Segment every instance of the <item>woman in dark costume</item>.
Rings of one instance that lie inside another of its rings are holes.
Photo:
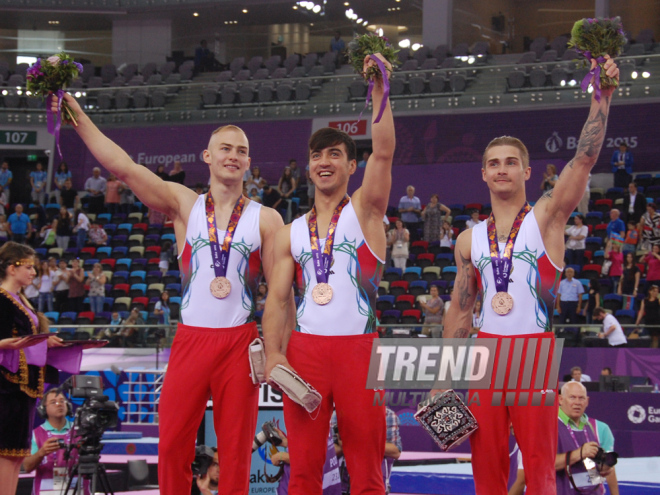
[[[24,457],[30,455],[30,447],[36,400],[42,397],[46,371],[46,356],[49,347],[62,347],[62,340],[54,335],[45,340],[34,342],[29,336],[48,332],[48,321],[42,314],[38,314],[23,294],[23,289],[31,283],[36,274],[34,266],[36,253],[28,246],[9,241],[0,248],[0,333],[0,495],[15,493],[21,464]]]

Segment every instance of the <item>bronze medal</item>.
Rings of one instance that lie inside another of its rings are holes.
[[[312,296],[315,303],[319,305],[324,305],[328,304],[331,300],[333,296],[333,291],[331,286],[327,283],[319,283],[312,289]]]
[[[213,296],[219,299],[224,299],[230,294],[231,290],[231,284],[229,280],[225,277],[215,277],[212,281],[210,285],[210,291]]]
[[[497,292],[492,299],[491,302],[492,309],[499,315],[506,315],[512,310],[513,306],[513,298],[509,293],[505,292]]]

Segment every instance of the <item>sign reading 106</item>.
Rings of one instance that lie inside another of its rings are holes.
[[[0,145],[14,145],[18,146],[23,145],[36,145],[37,141],[37,131],[6,131],[2,130],[0,133]]]

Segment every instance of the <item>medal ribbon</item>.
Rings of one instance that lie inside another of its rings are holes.
[[[317,283],[328,283],[328,273],[330,268],[332,256],[332,252],[337,224],[343,208],[348,204],[350,198],[347,194],[334,210],[329,226],[323,253],[320,253],[319,244],[318,230],[315,205],[311,210],[308,225],[314,268],[316,275]]]
[[[496,292],[507,292],[508,288],[509,278],[512,268],[512,257],[514,244],[525,216],[532,208],[526,201],[514,221],[502,256],[500,256],[497,238],[497,231],[495,222],[495,218],[492,212],[489,217],[487,226],[490,252],[496,289]]]
[[[210,190],[206,199],[206,210],[207,224],[214,269],[216,277],[225,277],[227,272],[227,268],[232,239],[245,206],[246,197],[241,195],[236,202],[229,221],[222,246],[218,243],[218,232],[216,223],[214,203]]]

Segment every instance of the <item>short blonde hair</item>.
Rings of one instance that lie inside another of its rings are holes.
[[[236,131],[241,133],[245,136],[249,148],[249,141],[245,132],[239,127],[234,125],[228,124],[229,125],[222,126],[217,128],[213,131],[209,140],[210,143],[210,141],[215,135],[224,131]]]
[[[486,156],[488,151],[492,148],[498,146],[512,146],[516,148],[520,151],[524,169],[529,166],[529,153],[526,147],[523,142],[519,139],[511,136],[502,136],[492,140],[487,146],[483,153],[482,160],[482,167],[485,167],[486,161]]]

